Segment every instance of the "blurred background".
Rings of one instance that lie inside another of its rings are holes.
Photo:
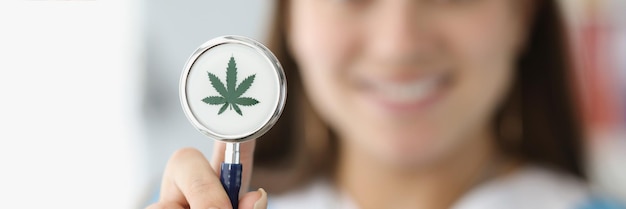
[[[52,207],[75,208],[142,208],[149,202],[158,188],[162,171],[171,152],[183,147],[194,146],[209,155],[213,142],[205,138],[188,123],[179,104],[178,85],[182,69],[188,57],[199,45],[216,36],[234,34],[247,36],[263,41],[272,11],[272,1],[206,1],[126,0],[52,0],[18,1],[0,1],[0,195],[0,208],[35,208]],[[588,135],[589,163],[594,186],[598,191],[626,201],[626,0],[562,0],[570,27],[578,77],[577,81]]]

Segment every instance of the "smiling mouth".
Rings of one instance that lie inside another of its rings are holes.
[[[422,109],[431,104],[439,98],[444,89],[449,85],[451,76],[447,73],[443,72],[438,72],[423,75],[405,78],[397,79],[371,78],[361,78],[357,80],[357,87],[359,92],[363,93],[386,111],[405,113],[409,111],[413,111]]]

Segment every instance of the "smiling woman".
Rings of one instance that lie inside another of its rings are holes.
[[[444,162],[450,165],[470,164],[473,157],[468,152],[487,151],[489,162],[475,163],[478,167],[487,165],[505,173],[521,170],[527,165],[542,165],[584,179],[580,130],[570,87],[572,78],[566,38],[556,2],[552,1],[517,2],[490,0],[472,1],[393,1],[388,3],[381,1],[279,1],[270,42],[270,46],[285,66],[290,84],[292,94],[283,120],[259,143],[255,154],[256,168],[252,184],[279,193],[301,186],[321,172],[327,174],[345,190],[341,172],[345,158],[355,158],[375,164],[409,167],[419,170]],[[450,160],[465,155],[464,160]]]
[[[504,154],[555,166],[582,178],[582,169],[579,126],[572,97],[573,93],[569,82],[571,78],[565,36],[557,7],[553,1],[539,1],[532,4],[510,3],[506,1],[481,0],[458,3],[423,3],[390,10],[407,11],[396,20],[389,20],[376,24],[372,22],[356,23],[346,27],[320,22],[319,18],[306,18],[308,14],[315,15],[316,10],[305,8],[327,6],[333,9],[317,11],[326,14],[324,18],[334,18],[329,13],[340,8],[361,10],[361,17],[384,9],[381,5],[366,7],[361,0],[357,8],[354,3],[329,1],[294,3],[290,1],[280,1],[270,45],[285,67],[293,91],[305,91],[309,97],[291,97],[287,109],[292,120],[281,120],[281,128],[276,128],[271,132],[277,135],[264,140],[280,140],[288,143],[263,143],[258,145],[256,155],[257,165],[274,164],[280,159],[289,160],[293,158],[278,155],[318,153],[318,151],[289,152],[280,145],[299,147],[293,144],[302,141],[309,150],[335,143],[338,130],[332,130],[307,109],[309,101],[322,110],[317,110],[329,123],[358,124],[357,114],[335,119],[342,111],[327,113],[342,99],[318,98],[335,92],[354,91],[354,96],[344,94],[343,98],[358,98],[350,109],[364,105],[375,105],[365,112],[375,113],[381,124],[363,123],[368,127],[354,127],[360,141],[373,137],[386,141],[396,138],[401,141],[416,137],[413,124],[432,124],[439,120],[446,132],[453,132],[451,123],[461,123],[467,114],[479,114],[467,108],[489,103],[483,108],[480,118],[493,132],[493,142]],[[352,40],[364,40],[368,37],[339,39],[358,25],[370,29],[367,33],[355,28],[353,34],[374,34],[395,23],[398,28],[386,31],[399,31],[364,43],[357,42],[353,50],[345,49],[353,66],[340,67],[345,70],[328,70],[317,63],[331,63],[338,55],[315,55],[316,51],[340,53],[338,49],[332,50],[326,49],[348,44]],[[443,108],[433,103],[451,103],[449,109],[445,109],[446,118],[426,118]],[[307,159],[328,162],[312,164],[325,166],[333,162],[325,160],[334,148],[324,149],[324,155]],[[425,17],[417,18],[413,8],[428,10],[432,7],[440,11]],[[385,123],[390,125],[389,132],[364,134],[373,127],[385,127]],[[344,12],[336,11],[343,21],[357,21],[357,17],[344,17]],[[407,138],[403,138],[397,130],[402,127],[410,128]],[[334,81],[345,76],[346,82],[338,82],[347,87],[323,87],[335,85]],[[297,62],[298,53],[312,53],[310,58],[301,57],[302,62]],[[368,53],[365,49],[378,42],[382,49],[374,48]],[[397,52],[382,53],[386,47],[396,47]],[[319,127],[312,135],[304,134],[310,127]],[[423,151],[412,150],[408,154],[424,155]],[[398,118],[398,122],[384,122],[389,117]],[[431,126],[419,132],[431,132],[435,127]],[[320,137],[320,132],[329,132],[328,137]],[[314,70],[301,70],[310,64]],[[371,4],[385,4],[377,1],[367,1]],[[416,146],[416,148],[432,149],[434,147]],[[353,122],[332,122],[335,120],[347,120]],[[317,104],[323,101],[336,101],[332,103]],[[303,87],[301,77],[306,77]],[[408,156],[396,156],[403,160]],[[458,47],[449,46],[458,42]],[[344,28],[339,30],[326,27]],[[484,98],[492,98],[490,103]],[[309,81],[317,78],[321,81]]]
[[[244,144],[248,157],[242,157],[243,164],[252,163],[252,150],[256,145],[254,175],[243,176],[244,181],[251,180],[252,187],[266,188],[270,196],[269,208],[416,208],[495,209],[505,208],[522,209],[539,208],[572,209],[585,207],[591,196],[584,171],[580,124],[572,86],[573,79],[564,27],[556,0],[513,1],[497,0],[453,0],[447,1],[425,0],[278,0],[269,45],[284,67],[288,79],[290,96],[282,119],[258,144]],[[175,154],[166,168],[161,201],[153,206],[227,207],[220,187],[211,187],[217,173],[189,168],[211,165],[192,149],[184,149]],[[240,208],[266,208],[267,194],[262,189],[242,195]],[[217,158],[213,155],[213,169]]]

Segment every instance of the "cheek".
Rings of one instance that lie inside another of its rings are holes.
[[[514,11],[509,4],[504,1],[496,1],[497,3],[490,3],[478,10],[465,15],[458,15],[440,18],[435,24],[439,26],[438,30],[441,36],[445,37],[448,46],[452,52],[460,62],[475,66],[485,66],[480,71],[487,73],[495,73],[492,68],[501,69],[512,64],[517,54],[519,43],[523,38],[521,17],[515,14],[518,11]]]
[[[331,117],[339,117],[340,108],[337,100],[346,89],[342,84],[341,80],[345,75],[346,66],[351,60],[350,56],[357,45],[357,38],[356,28],[349,18],[342,18],[340,14],[322,4],[317,0],[301,0],[292,2],[288,41],[290,50],[298,64],[307,93],[319,113],[327,119]]]
[[[507,9],[504,3],[483,8],[481,12],[474,12],[470,15],[445,18],[438,22],[440,34],[445,37],[448,48],[457,66],[456,78],[458,83],[454,90],[450,99],[446,121],[457,123],[455,133],[450,132],[456,139],[460,135],[464,135],[473,130],[480,130],[489,125],[491,119],[503,97],[509,90],[513,79],[514,66],[518,52],[517,46],[522,37],[520,19],[511,14],[511,9]]]
[[[318,0],[300,0],[292,3],[291,14],[291,21],[289,25],[289,41],[290,48],[299,64],[305,69],[309,69],[310,67],[322,69],[334,69],[333,67],[339,64],[340,60],[345,60],[354,38],[350,22],[337,17],[331,9],[325,8],[327,5],[316,3]]]

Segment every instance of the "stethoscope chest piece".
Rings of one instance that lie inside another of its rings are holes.
[[[198,130],[213,139],[228,142],[242,142],[259,137],[272,127],[282,112],[286,97],[286,82],[283,70],[277,59],[266,47],[251,39],[238,36],[224,36],[210,40],[199,48],[190,58],[185,67],[181,80],[180,92],[182,105],[186,116]]]

